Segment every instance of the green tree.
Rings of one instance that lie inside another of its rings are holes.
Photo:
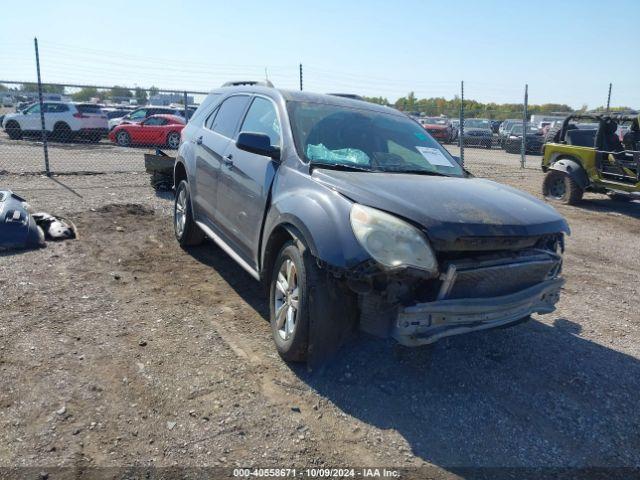
[[[132,91],[124,87],[115,85],[117,86],[113,86],[110,92],[110,98],[119,97],[132,98],[133,96]]]
[[[152,85],[149,89],[149,96],[151,97],[159,94],[159,90],[157,87],[153,86]]]
[[[380,96],[376,97],[366,97],[366,95],[363,99],[368,102],[383,105],[389,105],[389,100],[385,97]]]
[[[58,85],[47,84],[43,84],[42,89],[43,93],[61,94],[61,95],[65,93],[65,89],[64,86]],[[26,83],[21,86],[23,91],[32,93],[34,92],[38,92],[38,87],[37,83]]]
[[[88,101],[92,98],[103,98],[105,95],[98,91],[98,89],[94,87],[84,87],[77,92],[71,95],[74,101]]]
[[[148,99],[147,94],[147,92],[143,89],[139,87],[136,87],[134,93],[138,105],[144,105],[146,104]]]

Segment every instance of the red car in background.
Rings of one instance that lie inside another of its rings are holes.
[[[453,141],[454,135],[453,128],[448,118],[442,117],[425,117],[418,120],[433,138],[442,143],[449,143]]]
[[[109,134],[110,141],[121,146],[141,145],[150,146],[165,146],[176,150],[180,144],[181,132],[185,125],[185,120],[181,117],[168,114],[153,115],[138,123],[122,124],[115,127]]]

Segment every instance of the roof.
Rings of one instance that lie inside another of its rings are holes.
[[[376,104],[362,100],[349,98],[328,94],[313,93],[305,91],[279,89],[257,85],[243,85],[241,86],[228,86],[215,89],[210,92],[216,94],[236,92],[261,94],[272,97],[280,96],[286,101],[307,102],[361,109],[396,115],[400,116],[404,116],[404,114],[393,108]]]

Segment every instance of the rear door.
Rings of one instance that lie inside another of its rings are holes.
[[[268,157],[251,153],[238,149],[231,141],[222,165],[217,198],[218,223],[235,248],[252,266],[256,267],[257,252],[263,217],[271,186],[277,167],[277,162]],[[270,139],[273,146],[281,147],[281,128],[276,105],[267,97],[255,96],[239,129],[240,132],[249,132],[266,134]]]
[[[246,95],[233,95],[224,100],[216,110],[206,119],[204,126],[195,137],[196,150],[195,200],[198,218],[208,224],[212,228],[217,230],[217,196],[218,184],[223,157],[236,130],[241,118],[245,111],[250,97]]]

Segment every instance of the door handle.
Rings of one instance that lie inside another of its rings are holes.
[[[197,145],[201,145],[203,141],[203,137],[201,136],[200,136],[196,138],[196,143]]]
[[[232,161],[233,156],[231,154],[227,156],[223,156],[222,159],[225,166],[230,167],[233,165],[233,159]]]

